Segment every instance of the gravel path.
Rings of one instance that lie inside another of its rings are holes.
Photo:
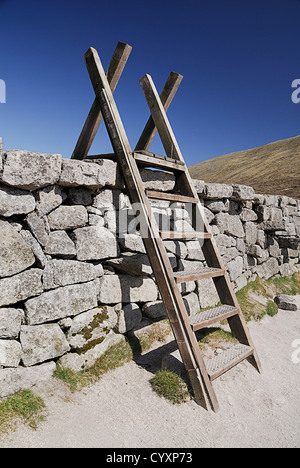
[[[297,296],[299,310],[294,312],[280,311],[274,318],[266,317],[259,323],[251,322],[249,328],[261,359],[263,370],[261,376],[247,361],[240,364],[215,381],[214,385],[220,404],[220,411],[216,414],[204,410],[191,401],[177,407],[157,396],[151,389],[150,381],[163,353],[174,349],[174,341],[165,346],[157,345],[137,362],[131,362],[105,375],[99,382],[84,390],[73,394],[60,382],[53,379],[37,391],[45,400],[48,414],[47,419],[35,431],[20,424],[15,431],[0,438],[0,448],[22,447],[77,448],[81,447],[130,448],[137,447],[148,448],[237,447],[300,447],[300,401],[299,396],[300,362],[300,296]]]

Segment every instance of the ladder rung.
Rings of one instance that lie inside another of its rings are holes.
[[[149,153],[149,155],[138,153],[133,153],[134,158],[138,164],[142,166],[159,168],[164,169],[171,171],[185,171],[186,167],[184,163],[180,161],[172,160],[171,158],[163,157]]]
[[[211,233],[193,232],[186,232],[166,231],[161,231],[160,234],[162,239],[165,240],[173,240],[171,239],[180,240],[186,240],[205,239],[211,239],[212,236]]]
[[[195,331],[208,327],[214,323],[221,321],[230,317],[237,314],[240,311],[235,306],[225,305],[221,305],[196,314],[191,316],[190,317],[190,323],[194,332]]]
[[[214,380],[227,371],[248,357],[253,354],[254,350],[252,347],[241,344],[237,344],[221,353],[211,359],[205,360],[207,371],[211,380]]]
[[[186,271],[174,272],[174,276],[177,284],[178,283],[186,282],[216,277],[223,276],[225,275],[225,269],[221,269],[209,267],[204,267],[196,271]]]
[[[186,203],[191,203],[196,204],[200,201],[199,200],[193,197],[182,196],[180,195],[162,192],[147,190],[146,189],[146,194],[149,198],[166,200],[179,202]]]

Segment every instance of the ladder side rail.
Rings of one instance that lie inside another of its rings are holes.
[[[100,106],[97,98],[95,98],[92,106],[79,137],[71,158],[80,160],[85,159],[93,142],[102,120],[102,116]],[[107,78],[112,92],[114,92],[128,59],[132,49],[132,47],[125,43],[119,42],[111,59],[107,72]]]
[[[161,93],[160,98],[166,112],[167,111],[174,97],[183,78],[183,76],[175,72],[171,72],[165,85]],[[153,120],[151,114],[141,135],[137,144],[134,151],[148,150],[157,132],[157,129]]]

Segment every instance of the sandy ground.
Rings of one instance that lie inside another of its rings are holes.
[[[90,448],[94,447],[115,448],[136,448],[251,447],[287,448],[300,446],[300,361],[300,320],[300,296],[297,296],[299,310],[295,312],[280,311],[274,318],[266,317],[259,323],[250,322],[249,327],[262,363],[263,371],[261,375],[246,361],[232,369],[213,383],[220,403],[220,410],[217,414],[203,409],[192,401],[176,406],[157,396],[151,389],[150,381],[160,361],[162,353],[174,350],[174,342],[154,347],[137,362],[131,362],[116,370],[107,374],[96,384],[83,391],[71,394],[62,383],[54,379],[38,390],[45,400],[48,414],[47,419],[35,431],[21,424],[16,430],[0,438],[0,448]],[[294,340],[299,340],[296,349],[292,345]]]

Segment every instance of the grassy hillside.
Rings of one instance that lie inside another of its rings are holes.
[[[190,174],[193,178],[205,180],[205,182],[226,183],[235,183],[253,186],[257,193],[276,194],[285,195],[300,199],[300,135],[293,138],[282,140],[259,147],[243,151],[228,154],[202,162],[189,167]]]

